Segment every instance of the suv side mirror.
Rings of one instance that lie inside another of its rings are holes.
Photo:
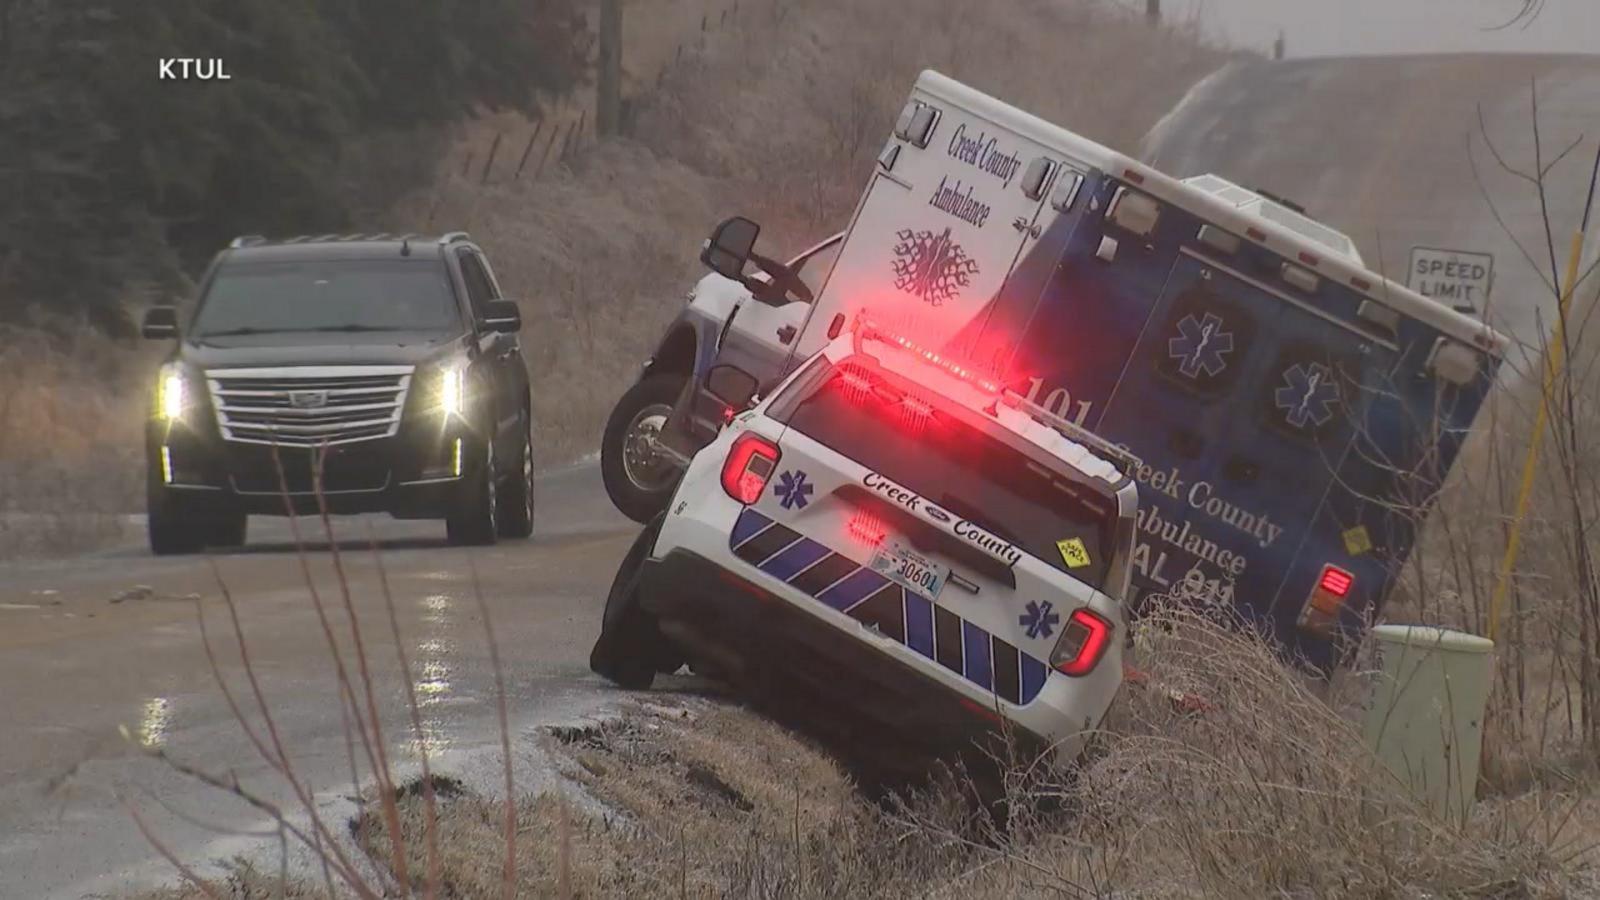
[[[752,220],[742,217],[733,217],[719,223],[702,247],[701,262],[718,274],[735,281],[744,282],[743,270],[750,259],[753,248],[760,231],[760,226]]]
[[[497,299],[486,302],[482,324],[484,328],[497,333],[515,333],[521,330],[522,322],[518,305],[512,300]]]
[[[166,339],[175,338],[179,335],[177,309],[172,306],[154,306],[145,311],[141,329],[142,336],[146,339]]]
[[[759,384],[756,377],[732,364],[719,364],[712,367],[706,377],[706,388],[709,393],[728,407],[738,411],[748,407],[758,388]]]

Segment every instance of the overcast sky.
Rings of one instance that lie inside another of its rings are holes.
[[[1496,52],[1600,53],[1600,0],[1545,0],[1542,14],[1525,28],[1520,25],[1501,31],[1487,30],[1513,17],[1522,6],[1522,0],[1163,0],[1162,7],[1170,18],[1198,17],[1207,35],[1223,43],[1268,51],[1280,28],[1285,32],[1289,56],[1485,51]],[[1142,8],[1144,0],[1122,0],[1125,4]]]

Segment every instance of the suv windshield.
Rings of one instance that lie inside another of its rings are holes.
[[[202,301],[193,331],[197,337],[291,331],[445,331],[459,324],[457,306],[444,270],[437,260],[373,259],[231,264],[219,267]]]
[[[1117,515],[1116,497],[1054,472],[968,423],[913,384],[861,358],[851,358],[835,368],[819,358],[823,370],[794,380],[790,396],[777,398],[768,413],[789,426],[1012,543],[1017,548],[1098,589],[1102,588],[1114,562]]]

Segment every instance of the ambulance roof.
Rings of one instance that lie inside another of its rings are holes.
[[[1481,321],[1462,314],[1367,269],[1355,251],[1329,253],[1329,244],[1304,233],[1303,223],[1282,221],[1288,217],[1263,215],[1208,189],[1216,184],[1183,182],[1086,138],[1055,125],[930,69],[918,76],[917,92],[961,108],[966,112],[1051,147],[1077,163],[1101,171],[1148,194],[1262,246],[1377,303],[1430,326],[1464,344],[1501,357],[1509,344],[1508,339]],[[1342,238],[1340,233],[1303,216],[1304,220]]]

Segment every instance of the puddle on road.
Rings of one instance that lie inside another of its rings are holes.
[[[421,598],[423,633],[417,643],[411,664],[413,681],[412,688],[421,717],[421,736],[412,729],[406,742],[407,754],[418,759],[425,753],[432,758],[450,749],[453,743],[441,710],[452,697],[452,679],[453,667],[450,657],[455,648],[452,632],[455,625],[456,599],[447,594],[432,594]]]
[[[155,697],[147,700],[143,704],[138,735],[139,745],[145,748],[158,748],[165,744],[171,724],[173,709],[172,700],[164,697]]]

